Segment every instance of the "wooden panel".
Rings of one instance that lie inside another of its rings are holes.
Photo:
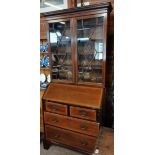
[[[96,121],[96,110],[92,110],[84,108],[74,107],[70,107],[70,114],[71,116],[85,119]]]
[[[67,129],[81,133],[82,133],[93,136],[98,136],[99,130],[99,123],[87,121],[79,119],[69,117],[56,114],[52,114],[52,113],[45,112],[44,115],[44,119],[45,123],[51,125]]]
[[[83,0],[83,2],[89,2],[90,5],[97,4],[97,3],[110,2],[114,2],[114,0]],[[68,0],[69,2],[68,1],[68,6],[69,8],[73,8],[74,6],[74,1],[70,0]],[[81,3],[81,0],[77,0],[77,3]]]
[[[64,18],[65,16],[72,17],[70,16],[74,17],[71,15],[77,15],[75,16],[83,15],[81,16],[85,15],[86,11],[92,13],[92,11],[96,11],[94,12],[95,14],[99,13],[97,12],[98,10],[102,10],[102,12],[111,11],[112,7],[111,9],[111,4],[109,3],[101,3],[103,4],[90,5],[86,7],[79,7],[67,9],[60,10],[48,12],[42,13],[41,15],[49,18],[45,18],[47,19],[55,19],[59,16],[61,17],[59,18]]]
[[[93,152],[95,147],[96,142],[96,138],[93,138],[93,137],[80,134],[70,131],[62,129],[55,127],[49,126],[45,126],[46,134],[46,138],[49,140],[53,141],[67,145],[84,150],[88,152]]]
[[[45,106],[46,110],[46,111],[55,113],[67,115],[67,106],[65,105],[60,104],[52,102],[46,102]]]
[[[42,106],[42,97],[44,93],[45,90],[40,90],[40,132],[44,132],[43,127],[43,119]]]
[[[70,8],[74,7],[73,1],[72,0],[68,0],[68,8]]]
[[[40,39],[47,39],[47,24],[45,20],[45,18],[41,18],[40,21]]]
[[[84,86],[73,85],[61,84],[51,83],[47,89],[47,90],[42,98],[51,101],[60,102],[72,105],[76,105],[91,108],[89,107],[96,109],[100,109],[101,105],[102,99],[103,88],[92,87]]]

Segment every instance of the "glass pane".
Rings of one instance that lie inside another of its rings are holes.
[[[63,80],[72,80],[72,61],[71,44],[71,39],[70,26],[70,22],[68,21],[66,22],[61,22],[53,23],[49,24],[50,38],[51,49],[52,55],[52,79]]]
[[[78,81],[81,82],[89,82],[102,83],[102,71],[103,51],[103,17],[99,17],[97,18],[85,19],[77,21],[77,37],[78,63]]]
[[[64,4],[64,0],[40,0],[40,8],[49,7],[57,7],[58,4],[58,6]]]

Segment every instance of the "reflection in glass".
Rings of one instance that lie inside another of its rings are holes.
[[[77,41],[78,61],[78,81],[81,82],[89,82],[102,83],[102,71],[103,51],[103,17],[99,17],[97,18],[86,19],[78,20],[77,23]]]
[[[70,23],[68,20],[67,22],[63,22],[53,23],[49,24],[50,38],[51,49],[52,55],[52,79],[63,80],[72,80],[72,62],[71,45]]]
[[[64,0],[40,0],[40,8],[48,7],[52,7],[50,6],[55,7],[56,7],[60,5],[64,4]]]

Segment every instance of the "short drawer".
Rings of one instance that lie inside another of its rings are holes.
[[[62,129],[55,127],[46,125],[45,127],[46,137],[48,140],[62,144],[70,146],[77,148],[81,150],[84,150],[88,152],[93,152],[95,148],[96,142],[96,138],[90,136],[84,135],[70,131],[63,129]]]
[[[54,126],[59,127],[70,130],[85,134],[93,136],[96,136],[97,138],[99,131],[99,123],[93,122],[88,121],[75,118],[64,116],[57,114],[56,114],[45,112],[44,115],[44,120],[45,124],[53,125]]]
[[[74,117],[86,119],[96,121],[96,110],[89,109],[77,107],[72,107],[71,105],[70,110],[70,115]]]
[[[47,102],[46,101],[45,106],[46,111],[60,114],[67,115],[67,105],[63,105],[58,103],[52,102]]]

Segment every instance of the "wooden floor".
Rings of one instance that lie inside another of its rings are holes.
[[[112,129],[103,127],[101,132],[101,136],[100,136],[99,141],[98,148],[99,146],[99,151],[98,155],[114,155],[114,130]]]
[[[92,155],[114,155],[114,130],[109,128],[102,127],[100,136],[96,147],[98,147],[99,151],[99,153],[95,153]],[[49,150],[45,150],[44,151],[43,146],[41,142],[40,153],[40,155],[84,155],[82,154],[62,147],[56,146],[51,146]]]

